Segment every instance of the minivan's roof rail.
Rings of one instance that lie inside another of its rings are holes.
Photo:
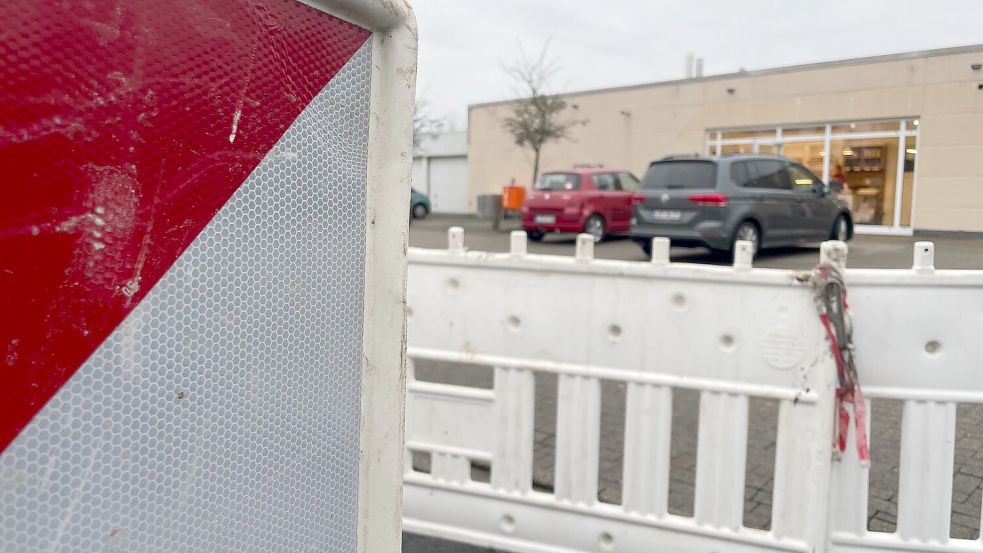
[[[729,152],[716,156],[706,156],[698,154],[673,154],[667,155],[657,160],[652,161],[650,165],[663,161],[684,160],[710,160],[722,158],[737,157],[743,156],[748,157],[776,158],[789,160],[791,159],[779,154],[768,154],[740,152]]]
[[[776,158],[794,161],[787,157],[781,154],[773,153],[758,153],[736,152],[728,152],[723,154],[719,157],[737,157],[742,156],[749,157],[753,156],[753,157]]]

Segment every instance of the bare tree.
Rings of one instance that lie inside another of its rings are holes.
[[[439,118],[431,116],[426,102],[418,100],[415,104],[414,118],[413,123],[413,144],[414,148],[419,146],[424,137],[434,138],[442,131],[445,125],[443,120]]]
[[[529,58],[520,45],[520,56],[516,61],[502,67],[513,81],[516,94],[521,97],[512,105],[512,113],[504,119],[504,124],[517,146],[531,149],[534,157],[532,183],[538,178],[541,150],[546,143],[569,138],[570,130],[577,125],[586,124],[588,121],[562,116],[568,105],[559,95],[550,93],[550,86],[557,70],[556,61],[548,56],[549,42],[535,59]]]

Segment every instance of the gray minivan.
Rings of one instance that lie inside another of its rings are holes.
[[[853,222],[848,206],[836,197],[842,182],[829,187],[802,165],[780,156],[736,154],[715,158],[693,157],[669,157],[651,163],[637,192],[645,197],[637,198],[633,210],[631,236],[650,255],[651,237],[669,237],[673,246],[706,247],[714,251],[732,252],[737,239],[754,242],[756,254],[759,249],[821,241],[829,239],[849,240],[853,233]]]

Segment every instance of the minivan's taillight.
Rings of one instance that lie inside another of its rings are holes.
[[[688,196],[688,200],[700,206],[707,206],[726,207],[728,199],[726,195],[722,194],[693,194]]]

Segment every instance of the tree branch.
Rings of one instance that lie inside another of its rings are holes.
[[[571,129],[578,125],[585,125],[587,121],[563,116],[568,104],[558,95],[547,92],[557,71],[556,60],[548,55],[548,41],[535,59],[530,59],[520,44],[519,48],[520,54],[518,59],[509,65],[503,65],[503,69],[512,81],[513,87],[520,98],[513,104],[511,113],[503,120],[504,125],[516,145],[532,150],[537,158],[544,144],[569,138]],[[533,168],[533,181],[538,177],[538,167]]]

